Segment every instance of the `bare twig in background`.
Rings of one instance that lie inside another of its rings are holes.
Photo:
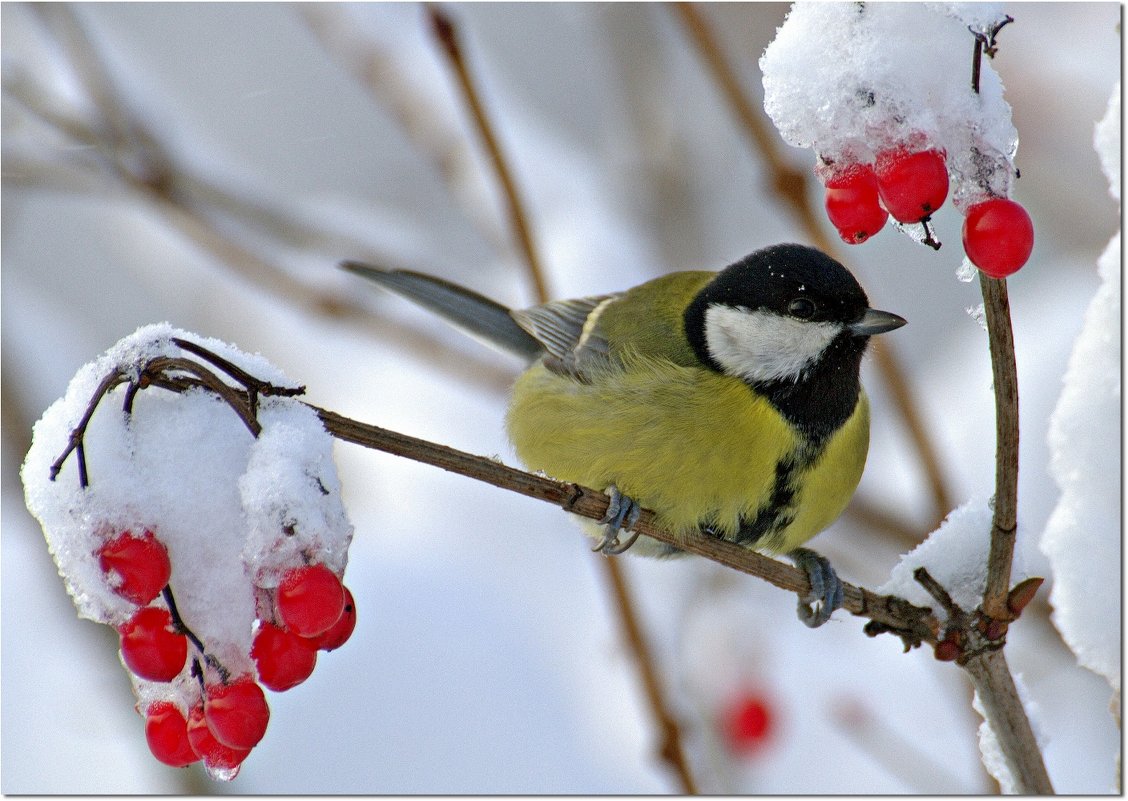
[[[525,206],[517,190],[508,161],[482,105],[474,80],[467,65],[453,20],[433,4],[427,4],[427,10],[433,34],[447,57],[480,136],[485,144],[499,184],[506,198],[510,220],[537,302],[544,303],[550,299],[541,261],[530,231]],[[661,759],[674,770],[684,794],[697,794],[697,786],[682,744],[679,725],[666,699],[665,692],[651,649],[636,611],[629,584],[617,559],[597,559],[610,585],[624,638],[634,657],[647,698],[661,736],[658,752]]]
[[[389,266],[398,266],[370,245],[336,232],[329,232],[286,209],[275,208],[258,199],[239,194],[180,165],[118,90],[72,6],[61,4],[45,9],[36,7],[50,29],[66,42],[63,52],[88,89],[93,116],[87,119],[63,110],[66,104],[52,102],[52,93],[35,82],[33,75],[4,72],[4,98],[14,101],[42,125],[80,146],[62,152],[74,169],[67,171],[56,164],[29,161],[11,152],[10,138],[5,143],[3,181],[41,188],[56,186],[70,191],[106,193],[103,175],[115,179],[119,188],[146,201],[171,228],[213,257],[215,264],[294,306],[361,326],[380,341],[418,351],[462,381],[502,391],[511,383],[511,373],[483,350],[483,358],[452,353],[450,348],[423,330],[385,321],[354,295],[327,289],[323,274],[304,280],[260,252],[263,248],[248,241],[267,233],[283,247],[314,253],[327,264],[335,264],[343,253]],[[255,236],[240,237],[240,229]],[[52,183],[43,185],[45,175]],[[113,131],[130,131],[128,136]]]
[[[810,242],[840,262],[846,261],[839,247],[826,236],[817,216],[808,199],[806,172],[792,168],[783,157],[774,131],[768,123],[763,111],[750,101],[697,5],[679,1],[676,8],[691,38],[741,125],[751,139],[771,178],[771,187],[792,211]],[[931,530],[952,510],[953,504],[934,444],[913,397],[904,373],[887,342],[872,342],[871,350],[895,406],[901,415],[922,466],[933,505]]]
[[[441,45],[455,74],[463,97],[468,106],[487,151],[497,179],[505,197],[510,220],[531,281],[534,295],[539,302],[546,302],[550,297],[541,262],[532,237],[524,204],[520,197],[508,162],[482,104],[478,92],[463,55],[453,20],[434,5],[429,3],[426,7],[435,40]]]

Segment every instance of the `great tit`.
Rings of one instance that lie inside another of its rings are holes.
[[[800,600],[800,618],[810,626],[821,625],[842,602],[842,586],[829,562],[801,545],[831,524],[844,509],[861,479],[869,442],[869,406],[859,379],[860,364],[870,336],[899,328],[906,320],[894,314],[869,308],[866,294],[846,267],[816,249],[794,243],[762,248],[718,272],[679,271],[620,292],[512,310],[457,285],[422,274],[344,261],[342,266],[432,310],[464,330],[527,359],[531,366],[514,383],[506,424],[517,455],[528,469],[609,492],[612,501],[602,526],[585,525],[606,553],[619,553],[635,542],[618,543],[619,530],[629,531],[641,507],[653,510],[660,525],[677,535],[696,529],[763,552],[788,554],[808,573],[813,592]],[[680,549],[642,536],[631,551],[673,557]]]

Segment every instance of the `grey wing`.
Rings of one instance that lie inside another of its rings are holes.
[[[521,328],[541,343],[546,351],[545,364],[550,370],[582,380],[587,380],[593,369],[610,363],[609,345],[598,324],[600,316],[607,305],[620,297],[622,292],[569,300],[556,301],[520,310],[509,311],[511,316]]]
[[[353,261],[344,261],[341,267],[369,279],[389,291],[409,299],[438,314],[453,325],[486,343],[533,361],[543,354],[544,348],[531,334],[516,323],[508,308],[473,291],[436,277],[405,270],[393,270]]]

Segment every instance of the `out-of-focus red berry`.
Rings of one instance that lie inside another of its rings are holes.
[[[765,697],[760,694],[750,692],[736,698],[724,709],[721,721],[722,734],[731,751],[737,753],[746,754],[754,752],[763,746],[772,735],[774,724],[773,710]]]
[[[1032,252],[1034,237],[1033,225],[1030,216],[1022,206],[1016,202],[1006,198],[993,198],[969,207],[963,226],[963,247],[970,261],[988,276],[998,279],[1011,275],[1024,265]]]

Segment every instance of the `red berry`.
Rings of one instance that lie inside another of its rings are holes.
[[[142,536],[138,537],[127,531],[106,542],[99,551],[99,560],[101,568],[109,577],[116,593],[134,603],[142,606],[151,602],[168,582],[171,574],[171,566],[166,548],[156,538],[151,531],[146,530]]]
[[[863,164],[851,164],[837,171],[826,180],[826,191],[825,206],[828,217],[844,241],[850,244],[860,244],[881,230],[888,218],[888,212],[880,206],[877,178],[871,166]]]
[[[761,747],[771,735],[773,724],[773,711],[763,696],[750,693],[736,699],[725,711],[721,722],[725,740],[732,751],[739,753],[750,753]]]
[[[881,201],[890,214],[901,223],[916,223],[926,219],[941,207],[947,196],[949,183],[943,151],[931,150],[911,152],[903,147],[882,152],[877,155],[875,169]]]
[[[208,728],[220,743],[234,749],[251,749],[261,740],[265,733],[269,717],[269,708],[262,689],[249,675],[244,675],[227,684],[214,684],[207,687],[204,708]]]
[[[264,623],[255,636],[250,653],[256,664],[259,678],[263,685],[274,691],[284,691],[299,684],[309,677],[316,666],[317,654],[316,642],[269,623]]]
[[[188,738],[187,721],[177,706],[170,701],[157,701],[149,706],[146,717],[145,732],[148,745],[153,755],[162,763],[175,767],[182,767],[199,760],[201,756],[194,751]]]
[[[185,635],[175,631],[169,611],[159,607],[146,607],[137,611],[119,630],[121,637],[121,650],[124,662],[131,671],[141,678],[153,681],[170,681],[182,671],[187,658],[188,641]]]
[[[218,741],[207,725],[204,706],[198,705],[191,710],[187,724],[187,735],[193,751],[202,759],[209,770],[235,771],[250,753],[250,749],[237,749],[229,747]]]
[[[356,625],[356,617],[355,602],[351,592],[348,588],[344,586],[345,602],[343,611],[337,622],[325,632],[310,639],[317,649],[328,651],[332,651],[344,644],[351,637]]]
[[[969,207],[963,226],[963,246],[968,257],[975,266],[992,278],[1003,278],[1014,273],[1026,263],[1032,251],[1034,236],[1033,226],[1030,216],[1020,204],[1006,198],[993,198]]]
[[[318,564],[291,569],[284,575],[278,587],[275,601],[278,614],[288,629],[304,637],[312,637],[323,633],[333,626],[342,615],[345,602],[344,589],[338,577],[326,566]]]

